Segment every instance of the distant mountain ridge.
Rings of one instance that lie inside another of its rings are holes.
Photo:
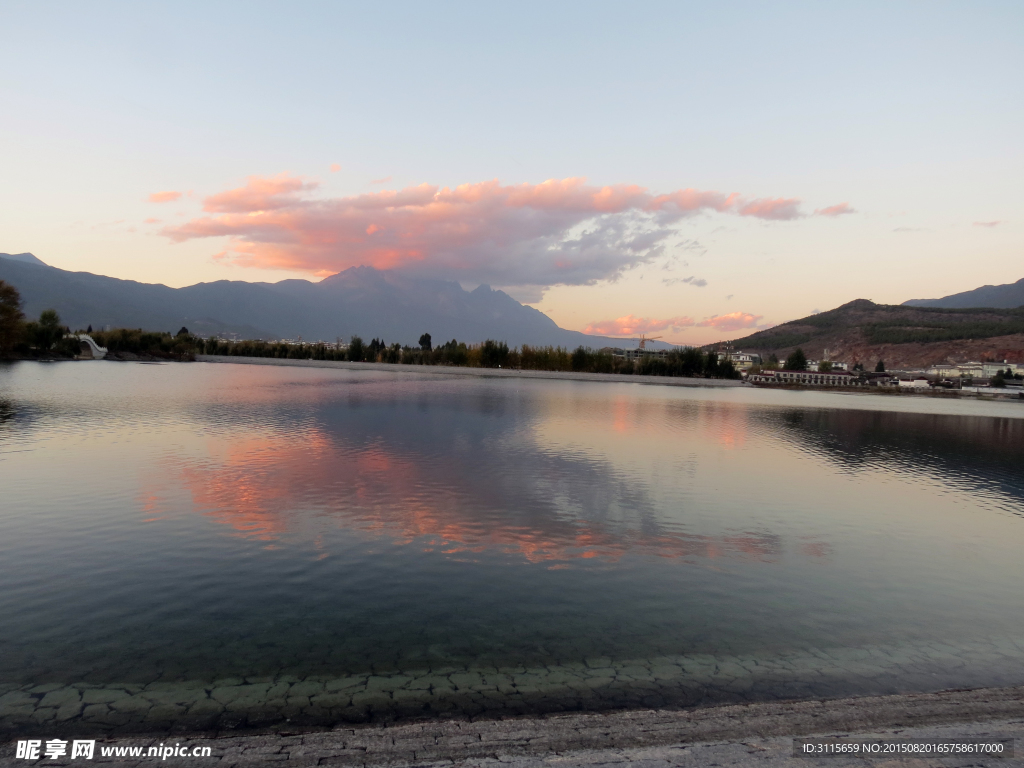
[[[182,326],[203,335],[235,333],[244,338],[325,340],[381,337],[388,342],[415,344],[423,332],[430,333],[436,344],[454,338],[474,344],[488,338],[505,341],[511,345],[632,346],[629,340],[600,337],[563,329],[539,310],[521,304],[503,292],[484,285],[467,292],[458,283],[438,280],[416,280],[368,267],[353,267],[316,283],[294,279],[271,283],[219,281],[174,288],[49,267],[30,254],[0,255],[0,279],[14,285],[21,293],[27,316],[34,317],[47,308],[57,309],[64,323],[73,328],[126,327],[175,332]]]
[[[30,253],[12,254],[0,253],[0,258],[17,261],[24,263],[35,264],[41,266],[48,266],[42,261]]]
[[[903,302],[905,306],[952,308],[976,308],[980,307],[1003,308],[1014,308],[1024,306],[1024,278],[1014,283],[998,285],[987,285],[972,290],[950,295],[939,299],[914,299]]]

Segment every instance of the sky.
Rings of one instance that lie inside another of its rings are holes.
[[[174,286],[217,280],[274,281],[297,277],[314,280],[360,263],[474,287],[484,282],[542,310],[565,328],[628,337],[643,333],[690,345],[736,337],[862,297],[885,304],[934,297],[1024,278],[1024,6],[1020,3],[341,3],[18,3],[0,3],[0,252],[31,252],[52,266]]]

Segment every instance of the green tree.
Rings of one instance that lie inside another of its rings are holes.
[[[875,368],[875,372],[885,372],[886,370],[884,360],[879,359],[877,363]]]
[[[21,296],[14,286],[0,280],[0,356],[9,354],[21,336],[23,328],[23,322],[24,316],[21,309]]]
[[[386,348],[386,345],[383,339],[377,339],[376,337],[371,340],[370,344],[365,346],[363,354],[363,360],[370,362],[377,362],[380,355]]]
[[[455,338],[450,341],[444,343],[433,349],[429,362],[433,364],[460,366],[466,366],[469,360],[469,351],[466,343],[459,343]]]
[[[50,309],[42,311],[38,322],[30,324],[30,342],[40,350],[46,352],[50,351],[64,336],[64,329],[61,325],[61,320],[56,310]]]
[[[830,361],[822,361],[819,363],[818,370],[820,372],[831,372],[833,369],[833,363]]]
[[[489,339],[485,341],[480,350],[480,361],[481,367],[495,368],[507,365],[509,354],[509,349],[506,342],[497,342]]]
[[[363,361],[364,353],[364,343],[360,336],[353,336],[348,347],[347,357],[349,361],[355,361],[359,362]]]
[[[572,370],[578,372],[585,371],[591,367],[591,361],[592,355],[589,350],[581,345],[572,353],[571,360],[571,364]]]
[[[183,326],[178,332],[175,336],[186,336],[190,335],[188,330],[187,327]],[[90,327],[90,333],[91,331],[91,325]]]
[[[801,348],[797,348],[794,352],[787,357],[784,367],[785,370],[800,371],[806,370],[807,366],[807,357]]]
[[[419,339],[418,343],[419,343],[421,350],[427,352],[432,351],[432,339],[430,333],[423,333]]]
[[[736,368],[734,362],[727,357],[717,362],[717,369],[715,375],[720,378],[729,379],[736,379],[741,378],[741,374]]]

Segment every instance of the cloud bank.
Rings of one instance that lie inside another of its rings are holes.
[[[680,316],[663,319],[639,318],[629,315],[612,320],[591,322],[582,332],[589,334],[608,336],[627,336],[651,333],[668,330],[677,331],[689,327],[709,327],[725,332],[732,332],[745,329],[765,327],[758,324],[764,316],[737,311],[732,313],[710,317],[698,322],[688,316]]]
[[[683,316],[664,319],[638,318],[628,315],[614,320],[596,321],[588,325],[583,332],[587,334],[605,336],[628,336],[642,334],[647,334],[670,329],[676,331],[684,327],[691,327],[695,325],[695,321],[691,318]]]
[[[213,237],[228,237],[228,246],[217,258],[241,266],[288,269],[327,276],[357,264],[397,270],[417,276],[505,286],[585,285],[618,277],[623,271],[649,262],[661,255],[675,223],[706,211],[767,220],[787,220],[801,217],[798,198],[748,199],[739,194],[687,189],[656,195],[637,185],[592,186],[581,177],[505,186],[496,180],[443,188],[429,184],[340,198],[318,199],[311,194],[318,184],[283,174],[275,177],[250,177],[244,186],[209,196],[203,202],[204,215],[162,231],[174,242]]]
[[[722,315],[714,316],[706,319],[697,324],[700,327],[711,327],[722,331],[729,332],[745,329],[760,328],[759,322],[763,319],[763,316],[738,311]]]

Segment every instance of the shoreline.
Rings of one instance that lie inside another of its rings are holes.
[[[164,679],[155,671],[151,681],[0,684],[0,732],[10,738],[106,736],[121,739],[139,735],[235,735],[359,726],[368,723],[402,724],[451,719],[482,720],[543,717],[569,713],[609,713],[625,711],[694,711],[730,705],[781,705],[786,702],[929,694],[942,690],[1017,687],[1024,693],[1024,669],[1020,664],[1024,643],[997,637],[955,646],[934,642],[794,651],[775,656],[689,654],[615,660],[602,656],[550,666],[506,667],[446,660],[425,666],[353,671],[346,676],[270,674],[261,676],[182,680]]]
[[[365,371],[422,373],[426,374],[488,378],[518,378],[646,384],[687,387],[723,388],[752,386],[741,380],[657,376],[626,374],[480,368],[445,366],[411,365],[320,360],[209,355],[196,355],[195,362],[226,364],[230,363],[259,365],[322,368]]]
[[[927,391],[915,391],[908,389],[885,389],[870,387],[813,387],[794,385],[775,386],[757,385],[740,380],[626,374],[479,368],[446,366],[410,365],[321,360],[210,355],[196,355],[195,362],[222,364],[238,364],[409,373],[486,378],[515,378],[620,383],[698,388],[747,388],[766,391],[821,392],[850,395],[871,395],[889,397],[922,397],[936,399],[1013,402],[1019,399],[1002,393],[962,393],[958,390]]]
[[[733,388],[740,387],[766,391],[809,392],[821,392],[850,395],[872,395],[888,397],[907,397],[994,402],[1024,402],[1024,393],[962,391],[958,390],[922,390],[867,387],[823,387],[792,385],[762,385],[740,380],[585,372],[478,368],[454,366],[411,365],[323,360],[210,355],[196,355],[194,362],[222,364],[265,365],[269,366],[351,370],[490,378],[511,378],[622,383],[698,388]],[[111,362],[130,362],[155,363],[189,362],[128,353],[123,355],[111,355],[104,359]],[[27,358],[7,360],[1,362],[39,362],[43,363],[92,361],[73,358]]]
[[[210,749],[208,759],[222,765],[440,765],[497,763],[579,765],[656,761],[656,765],[740,765],[752,760],[764,765],[790,765],[793,737],[869,734],[876,738],[1021,738],[1024,734],[1024,690],[1024,686],[832,699],[772,702],[673,710],[629,710],[598,714],[561,714],[501,719],[455,719],[358,726],[346,725],[329,730],[283,731],[243,736],[222,734],[210,737],[96,739],[98,748],[106,745],[151,747],[167,743]],[[152,764],[154,758],[102,758],[97,750],[97,762],[138,765]],[[0,758],[0,766],[26,764],[13,758],[14,744],[9,742]],[[976,756],[965,758],[962,764],[987,765],[990,761]],[[48,765],[69,765],[70,760],[45,760]],[[828,761],[830,765],[847,765],[839,758]],[[170,760],[166,765],[185,764],[186,760]],[[992,764],[1006,764],[1005,760],[991,759]]]

